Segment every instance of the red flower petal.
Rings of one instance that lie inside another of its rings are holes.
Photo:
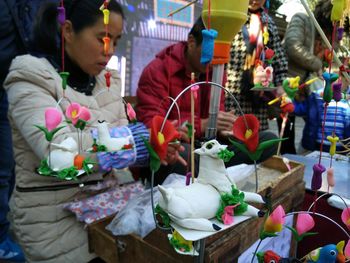
[[[258,146],[259,142],[259,130],[260,124],[257,118],[252,114],[245,114],[246,122],[247,120],[248,129],[250,129],[252,133],[250,137],[246,138],[247,127],[246,127],[243,116],[239,116],[233,125],[233,133],[236,138],[244,143],[250,152],[255,152]]]
[[[158,131],[159,133],[161,128],[164,120],[164,117],[158,116],[154,116],[152,120],[151,133],[151,141],[150,141],[153,148],[158,155],[160,159],[160,160],[164,160],[166,156],[167,152],[168,143],[174,140],[179,138],[179,133],[171,122],[167,120],[166,121],[162,132],[164,136],[164,143],[162,144],[159,142],[158,137]]]

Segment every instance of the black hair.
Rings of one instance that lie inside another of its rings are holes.
[[[203,37],[202,36],[202,30],[206,29],[201,16],[196,20],[196,21],[192,28],[191,29],[188,35],[192,35],[195,39],[197,46],[202,44]]]
[[[331,36],[333,31],[333,25],[331,19],[331,14],[333,6],[331,2],[331,0],[319,0],[316,4],[314,11],[313,11],[315,18],[324,32],[327,36]]]
[[[31,40],[32,51],[52,55],[57,55],[60,48],[59,42],[60,30],[57,17],[58,13],[57,9],[58,5],[52,2],[47,3],[42,5],[38,12],[38,14],[34,23],[33,36]],[[66,19],[71,21],[75,33],[78,33],[86,28],[94,25],[98,19],[103,17],[100,7],[104,2],[104,0],[65,0],[64,5],[66,13]],[[124,13],[120,4],[115,1],[117,0],[111,0],[108,5],[109,12],[114,12],[121,15],[124,20]]]

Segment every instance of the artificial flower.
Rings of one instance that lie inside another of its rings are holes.
[[[53,107],[50,107],[45,110],[45,127],[37,125],[33,125],[38,128],[42,131],[44,132],[46,140],[50,142],[53,138],[56,132],[63,128],[65,126],[57,127],[61,122],[62,120],[62,115],[60,111]]]
[[[127,115],[129,119],[130,122],[136,122],[136,114],[131,104],[129,103],[127,103]]]
[[[313,218],[311,215],[302,213],[303,214],[298,214],[297,219],[296,226],[296,230],[299,236],[307,232],[312,229],[315,225],[315,223]]]
[[[74,103],[74,102],[67,107],[66,112],[66,117],[71,121],[74,126],[75,127],[81,129],[79,130],[83,130],[85,128],[87,121],[89,121],[91,117],[90,111],[86,107],[82,106],[78,103]]]
[[[79,119],[80,114],[81,110],[81,107],[79,103],[72,102],[67,108],[65,113],[67,118],[75,125]]]
[[[241,204],[239,202],[238,204],[226,206],[224,209],[224,212],[221,217],[222,221],[225,225],[231,225],[233,223],[234,219],[234,208],[239,205]]]
[[[346,225],[349,230],[350,228],[350,208],[348,207],[346,207],[343,211],[341,215],[342,222]]]
[[[260,125],[258,119],[252,114],[246,114],[243,116],[239,116],[236,120],[233,125],[233,133],[236,138],[244,143],[250,152],[254,152],[257,149],[259,141],[259,129]]]
[[[265,50],[265,59],[269,60],[272,59],[275,54],[275,53],[272,49],[268,48]]]
[[[45,125],[47,129],[47,130],[51,132],[54,129],[61,123],[62,119],[62,115],[60,111],[57,110],[59,109],[52,107],[45,109]]]
[[[235,137],[239,140],[243,142],[243,144],[237,142],[233,140],[229,139],[231,143],[237,147],[240,150],[249,156],[250,159],[254,161],[258,160],[265,149],[270,147],[274,144],[286,139],[286,138],[279,139],[275,139],[264,141],[259,144],[259,127],[260,125],[258,119],[252,114],[246,114],[245,116],[247,123],[247,127],[245,124],[244,117],[242,116],[238,117],[236,121],[233,124],[233,133]]]
[[[344,250],[344,254],[346,258],[350,258],[350,241],[349,239],[346,245]]]
[[[91,117],[90,111],[86,107],[82,106],[80,110],[79,120],[80,119],[85,121],[89,121]]]
[[[162,132],[161,129],[162,125],[164,121],[164,117],[158,116],[154,116],[152,120],[151,135],[151,144],[153,148],[159,157],[161,161],[165,159],[169,142],[179,139],[179,135],[180,135],[174,126],[170,121],[166,120]]]
[[[267,237],[271,237],[276,236],[275,232],[280,232],[282,229],[283,225],[285,221],[285,212],[282,206],[280,205],[269,215],[264,224],[263,230],[260,234],[260,239],[263,239]]]

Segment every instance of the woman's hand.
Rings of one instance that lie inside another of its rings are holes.
[[[187,166],[187,162],[180,156],[179,152],[182,152],[186,149],[179,143],[181,142],[170,142],[168,145],[166,158],[162,161],[163,166],[164,165],[173,164],[177,162],[179,162],[185,166]]]

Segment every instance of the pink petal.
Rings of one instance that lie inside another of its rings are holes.
[[[54,129],[60,124],[62,120],[62,116],[61,112],[57,109],[53,107],[52,107],[45,109],[45,125],[48,130],[48,131],[52,131]]]
[[[89,109],[83,106],[82,106],[80,110],[79,118],[85,121],[89,121],[91,117],[91,115]]]
[[[282,206],[280,204],[271,214],[270,216],[271,220],[273,223],[274,224],[281,224],[283,225],[285,221],[285,212]]]
[[[223,223],[226,225],[229,225],[233,223],[233,216],[230,215],[226,213],[225,212],[222,216]]]
[[[348,228],[349,230],[350,228],[350,208],[345,208],[342,213],[341,216],[342,221]]]
[[[80,112],[81,108],[80,104],[74,102],[70,104],[67,108],[65,113],[66,117],[72,120],[73,118],[72,114],[73,114],[74,110],[75,111],[77,112],[76,116],[73,117],[75,118],[79,117]]]
[[[347,245],[346,245],[344,250],[344,254],[346,258],[350,258],[350,240],[348,240]]]
[[[296,229],[299,235],[303,234],[303,233],[307,232],[313,228],[315,224],[314,220],[312,216],[308,214],[298,214],[296,225]]]
[[[133,120],[136,119],[136,114],[133,108],[130,103],[127,103],[127,112],[129,119],[129,120]]]

